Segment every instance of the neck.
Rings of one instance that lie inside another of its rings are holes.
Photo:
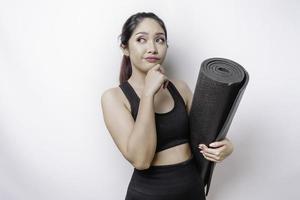
[[[133,84],[130,85],[132,85],[136,88],[139,89],[143,89],[145,85],[145,78],[147,74],[141,71],[137,70],[133,67],[132,70],[132,74],[128,80],[128,81]]]

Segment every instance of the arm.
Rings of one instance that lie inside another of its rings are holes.
[[[135,123],[129,111],[120,99],[120,92],[119,94],[116,87],[115,89],[107,90],[101,97],[101,103],[105,124],[115,143],[122,154],[135,168],[140,169],[145,169],[149,167],[152,161],[155,154],[156,144],[156,134],[155,121],[154,114],[153,95],[148,95],[143,93],[141,96],[138,114]]]
[[[133,127],[133,130],[128,139],[127,146],[127,151],[128,153],[136,163],[141,163],[138,165],[142,166],[142,169],[146,169],[149,168],[152,161],[154,157],[156,148],[157,141],[156,134],[156,129],[155,120],[153,95],[147,95],[143,93],[141,96],[139,109],[136,121]]]

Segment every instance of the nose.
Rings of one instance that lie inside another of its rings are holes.
[[[150,41],[149,40],[148,49],[148,53],[150,53],[157,54],[158,52],[157,51],[157,47],[155,43],[156,42]]]

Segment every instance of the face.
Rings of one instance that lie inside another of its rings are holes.
[[[128,46],[123,50],[124,54],[130,57],[131,62],[132,66],[144,72],[146,72],[150,69],[157,64],[161,64],[165,58],[167,50],[167,46],[165,34],[163,29],[158,22],[153,19],[149,18],[145,18],[136,28],[133,32],[128,42]]]

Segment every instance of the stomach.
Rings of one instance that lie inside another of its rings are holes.
[[[179,163],[187,160],[192,157],[192,155],[191,148],[189,143],[184,143],[164,150],[156,153],[152,161],[151,165],[153,166],[166,165]]]

